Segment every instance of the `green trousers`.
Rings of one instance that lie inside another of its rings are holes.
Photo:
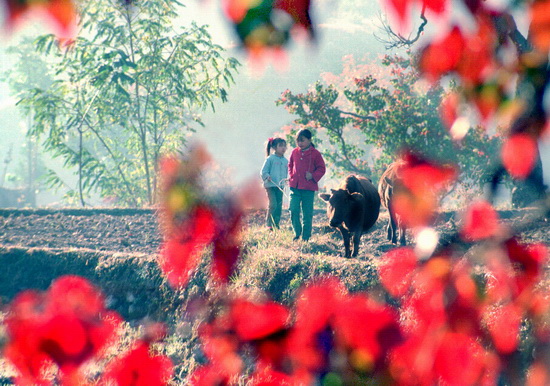
[[[279,228],[279,225],[281,217],[283,200],[283,191],[275,187],[269,187],[265,188],[268,196],[269,201],[269,205],[266,218],[266,223],[268,227],[273,228]]]
[[[314,199],[315,191],[292,188],[291,189],[289,209],[291,214],[291,220],[294,232],[296,238],[302,237],[303,240],[307,240],[311,237]],[[301,214],[303,214],[303,226],[302,223]]]

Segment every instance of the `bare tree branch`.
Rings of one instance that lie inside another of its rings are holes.
[[[420,15],[421,23],[417,29],[414,37],[411,35],[405,37],[398,33],[394,31],[388,23],[386,19],[379,15],[379,19],[381,23],[380,29],[386,37],[381,37],[375,34],[374,35],[375,39],[384,44],[386,49],[402,48],[411,46],[418,41],[424,30],[428,22],[424,14],[424,8]]]

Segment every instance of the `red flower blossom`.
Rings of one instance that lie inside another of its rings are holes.
[[[441,192],[451,184],[455,179],[457,174],[456,170],[453,166],[445,165],[439,165],[409,152],[403,156],[403,164],[399,166],[397,174],[397,179],[394,184],[392,203],[395,212],[408,227],[426,226],[432,222],[435,215],[438,204],[438,198]]]
[[[168,357],[161,355],[151,355],[150,350],[149,343],[144,341],[139,341],[131,350],[123,355],[118,357],[108,365],[103,376],[103,381],[109,384],[113,383],[119,386],[144,386],[167,385],[173,374],[173,366],[171,361]]]
[[[317,371],[325,366],[328,359],[328,354],[332,347],[332,332],[331,322],[336,311],[340,306],[341,302],[348,296],[346,289],[340,281],[334,278],[325,277],[301,288],[297,295],[294,307],[295,311],[295,322],[290,330],[287,342],[288,355],[291,359],[294,366],[305,374],[309,374]]]
[[[205,248],[212,240],[215,234],[216,224],[213,214],[209,207],[202,206],[197,206],[186,221],[181,225],[179,230],[168,239],[163,245],[159,262],[162,269],[171,285],[177,287],[186,286],[190,275],[200,261],[201,255]]]
[[[12,27],[22,19],[23,15],[31,10],[40,9],[45,10],[55,24],[60,34],[65,35],[69,34],[75,23],[77,13],[74,5],[71,0],[54,0],[44,1],[20,0],[7,0],[5,3],[7,7],[7,22],[9,27]]]
[[[480,13],[477,18],[478,29],[474,34],[466,35],[456,25],[443,38],[426,46],[422,52],[419,65],[421,70],[429,80],[436,81],[442,76],[448,73],[454,72],[458,74],[466,86],[481,84],[494,65],[493,52],[497,42],[496,34],[491,19]],[[481,102],[486,103],[487,99],[483,98]]]
[[[531,293],[533,287],[540,279],[545,265],[548,258],[548,248],[542,244],[537,244],[527,245],[520,242],[514,238],[507,241],[505,245],[514,272],[515,280],[517,287],[518,295],[522,295],[525,290],[527,294]]]
[[[197,369],[191,378],[198,380],[194,384],[198,385],[207,384],[224,384],[223,380],[232,378],[239,375],[243,368],[243,362],[238,353],[241,343],[238,338],[232,330],[232,324],[228,313],[222,313],[210,323],[201,325],[199,329],[199,335],[205,356],[208,358],[210,365]],[[220,383],[201,383],[203,379],[218,379]]]
[[[505,141],[502,147],[501,155],[503,165],[513,178],[524,179],[529,175],[535,164],[538,152],[537,144],[533,138],[526,134],[515,134],[505,140]]]
[[[499,220],[499,216],[490,203],[482,200],[475,202],[469,206],[464,216],[461,231],[461,236],[468,241],[477,241],[489,238],[495,236],[498,232],[500,227]]]
[[[202,170],[209,160],[209,156],[202,147],[195,147],[186,158],[167,157],[161,161],[161,196],[162,200],[161,221],[166,235],[158,261],[161,269],[171,285],[175,287],[181,287],[187,284],[191,274],[198,265],[207,246],[213,245],[211,271],[216,280],[226,283],[232,274],[240,252],[240,239],[243,215],[242,200],[207,195],[204,191],[201,180]]]
[[[443,75],[456,69],[462,57],[466,44],[466,39],[458,26],[454,26],[442,39],[427,46],[422,52],[419,65],[421,70],[427,75],[430,80],[434,81],[438,79]]]
[[[475,385],[480,384],[484,376],[484,371],[486,367],[486,358],[487,354],[483,347],[470,335],[459,333],[448,332],[442,336],[437,338],[434,359],[434,380],[440,378],[445,384],[452,385]]]
[[[395,13],[397,17],[397,21],[400,26],[408,26],[408,20],[407,20],[409,11],[415,3],[420,2],[423,10],[427,9],[438,15],[442,14],[446,10],[447,6],[447,0],[388,0],[389,5],[391,10]]]
[[[284,306],[274,302],[267,302],[263,304],[253,303],[245,300],[237,299],[231,306],[231,318],[236,332],[239,338],[244,341],[255,340],[264,338],[285,328],[288,322],[289,312]]]
[[[487,324],[487,327],[497,350],[501,353],[508,354],[512,353],[518,346],[520,329],[523,313],[521,309],[513,303],[509,303],[499,306],[491,307],[486,310],[486,315],[485,320]]]
[[[396,313],[389,307],[376,302],[364,295],[355,295],[347,298],[339,304],[339,308],[334,316],[333,327],[337,344],[341,345],[352,352],[353,366],[362,371],[371,371],[384,363],[388,350],[401,341],[401,333],[397,322],[398,318]]]
[[[332,278],[324,278],[324,279],[304,287],[299,292],[295,303],[296,315],[296,326],[301,329],[313,334],[322,331],[327,325],[330,318],[338,306],[346,296],[347,291],[339,280]]]
[[[11,304],[6,322],[9,339],[4,352],[5,357],[16,366],[20,374],[19,381],[23,383],[42,383],[44,366],[52,362],[58,365],[63,377],[72,375],[82,363],[99,354],[104,347],[114,338],[116,330],[121,320],[117,314],[104,308],[103,298],[99,291],[84,279],[76,276],[63,276],[54,281],[48,292],[40,293],[28,290],[18,295]]]
[[[531,3],[530,8],[530,12],[531,24],[530,29],[532,32],[532,40],[536,48],[542,52],[547,54],[550,50],[550,1],[546,0],[536,1]]]
[[[410,288],[411,283],[417,264],[417,258],[414,252],[411,248],[404,247],[402,248],[396,248],[383,255],[379,268],[379,274],[381,282],[391,295],[397,297],[403,296]]]
[[[309,31],[312,31],[312,24],[310,16],[309,17],[310,0],[274,0],[273,4],[273,8],[282,10],[291,16],[296,24],[300,26]]]

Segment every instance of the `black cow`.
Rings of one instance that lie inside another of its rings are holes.
[[[404,163],[401,161],[396,161],[390,165],[382,175],[379,182],[378,191],[381,199],[382,205],[388,209],[389,215],[389,219],[387,227],[387,239],[396,245],[398,237],[398,232],[400,245],[406,245],[406,229],[403,222],[393,209],[392,202],[393,191],[396,183],[399,183],[398,179],[399,169]]]
[[[372,227],[378,219],[380,207],[380,197],[374,185],[366,178],[349,175],[338,190],[331,189],[331,194],[324,193],[319,195],[321,199],[327,202],[327,212],[330,226],[340,229],[344,241],[345,253],[345,257],[357,257],[361,235]],[[350,253],[350,239],[352,233],[353,235],[353,254]]]

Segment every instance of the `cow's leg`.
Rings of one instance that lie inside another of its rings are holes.
[[[359,249],[360,240],[362,232],[360,231],[356,231],[353,235],[353,250],[352,257],[357,257]]]
[[[348,258],[351,256],[350,243],[350,235],[349,231],[344,228],[341,226],[340,225],[339,229],[342,235],[342,236],[344,243],[345,253],[345,257]]]
[[[404,246],[405,244],[406,246],[406,229],[402,223],[399,224],[400,241],[400,245]]]
[[[392,225],[391,214],[388,220],[387,229],[387,240],[390,241],[392,240]]]
[[[390,216],[391,236],[391,241],[393,244],[397,244],[397,222],[395,216],[395,214],[391,208],[390,210]]]

